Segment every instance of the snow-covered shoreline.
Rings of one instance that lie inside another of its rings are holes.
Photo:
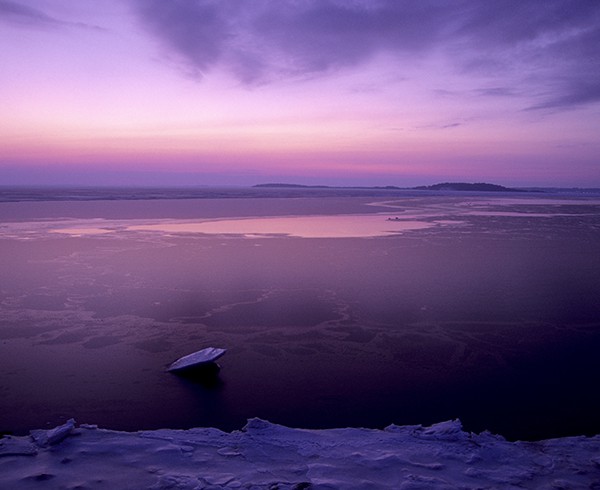
[[[74,489],[110,488],[115,489],[196,489],[223,488],[286,489],[321,488],[475,489],[488,488],[552,488],[559,489],[600,488],[600,437],[573,437],[534,442],[509,442],[500,436],[488,433],[474,434],[463,431],[459,421],[449,421],[430,426],[390,426],[383,430],[354,428],[318,430],[293,429],[252,418],[242,430],[227,433],[213,428],[121,432],[85,425],[77,426],[73,420],[50,431],[38,430],[21,437],[7,436],[0,440],[0,488],[27,489],[31,488]]]

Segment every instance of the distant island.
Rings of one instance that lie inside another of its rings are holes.
[[[395,186],[338,186],[316,185],[304,185],[300,184],[280,183],[266,183],[262,184],[258,184],[251,187],[258,188],[289,188],[312,189],[372,189],[397,190],[408,189]]]
[[[459,182],[455,183],[440,183],[428,186],[420,186],[412,188],[418,190],[447,191],[460,191],[493,192],[522,192],[522,190],[510,188],[495,184],[485,183],[470,183]]]
[[[251,187],[258,188],[329,188],[329,186],[321,185],[304,185],[300,184],[280,183],[266,183],[262,184],[258,184]]]
[[[254,185],[255,188],[288,188],[311,189],[353,189],[410,190],[443,191],[463,191],[486,192],[528,192],[526,189],[520,189],[510,188],[495,184],[487,183],[481,183],[448,182],[425,186],[410,187],[386,186],[337,186],[315,185],[308,185],[284,183],[267,183]]]

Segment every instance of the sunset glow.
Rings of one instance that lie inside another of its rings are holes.
[[[249,185],[269,181],[346,185],[418,185],[442,180],[495,182],[506,185],[600,187],[598,124],[600,120],[599,58],[596,51],[600,37],[600,7],[597,2],[499,2],[491,5],[471,1],[433,2],[306,0],[299,2],[261,0],[256,2],[131,0],[127,1],[0,0],[0,98],[3,116],[0,121],[0,184]]]

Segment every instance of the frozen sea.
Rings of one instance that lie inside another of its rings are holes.
[[[300,428],[366,427],[382,428],[392,424],[431,424],[459,417],[467,431],[489,430],[511,439],[535,440],[561,436],[600,433],[600,394],[596,388],[600,367],[600,194],[591,192],[501,193],[456,193],[352,189],[1,189],[0,197],[0,433],[24,434],[31,428],[50,428],[71,419],[117,430],[206,427],[237,430],[253,417]],[[177,377],[164,370],[174,359],[209,346],[228,348],[218,378]]]

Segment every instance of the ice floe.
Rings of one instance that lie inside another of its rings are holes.
[[[171,372],[184,370],[212,364],[226,353],[226,349],[210,347],[189,354],[178,359],[169,366],[166,370]]]

